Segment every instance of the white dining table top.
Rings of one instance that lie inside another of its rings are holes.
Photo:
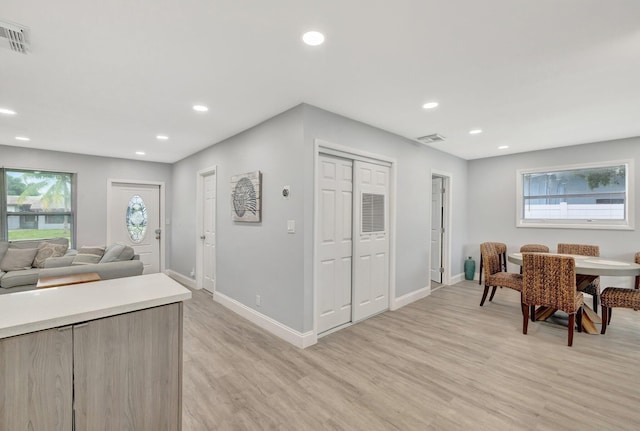
[[[561,254],[555,253],[539,253],[543,254],[567,256],[572,256],[575,260],[577,274],[588,275],[611,276],[633,276],[640,275],[640,265],[633,262],[620,261],[611,259],[597,257],[578,255]],[[522,253],[511,253],[508,257],[508,261],[518,265],[522,265]]]

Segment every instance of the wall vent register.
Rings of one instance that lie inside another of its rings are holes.
[[[362,233],[384,232],[385,230],[384,210],[385,206],[385,195],[381,194],[363,193],[362,196]]]

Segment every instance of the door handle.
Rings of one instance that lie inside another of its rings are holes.
[[[207,237],[205,235],[201,235],[200,238],[202,240],[203,240]]]

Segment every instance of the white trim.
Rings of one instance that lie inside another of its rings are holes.
[[[395,298],[390,305],[390,310],[393,311],[405,306],[418,300],[425,298],[431,294],[431,289],[430,285],[406,294],[398,298]]]
[[[231,298],[217,291],[213,293],[213,300],[253,323],[259,327],[288,342],[299,348],[305,348],[317,343],[317,337],[315,332],[311,331],[304,333],[299,332]]]
[[[210,174],[214,174],[214,186],[216,190],[216,207],[213,211],[217,213],[217,205],[218,196],[217,191],[217,165],[214,165],[196,172],[196,209],[195,213],[196,217],[196,228],[195,232],[196,254],[195,277],[197,285],[197,289],[202,289],[204,284],[203,257],[203,245],[200,237],[203,230],[203,226],[202,213],[204,208],[202,198],[204,186],[204,177]],[[217,237],[217,214],[216,215],[215,219],[216,225],[214,228],[216,231],[216,239]],[[217,274],[214,274],[214,292],[215,290],[215,283],[217,280]],[[216,253],[216,260],[217,258],[217,251]]]
[[[318,327],[317,305],[318,301],[317,282],[317,262],[319,238],[319,212],[318,187],[319,183],[318,172],[318,162],[320,154],[328,154],[348,159],[389,166],[391,174],[389,188],[390,197],[389,220],[390,237],[389,248],[389,308],[395,299],[396,287],[396,210],[397,175],[398,164],[396,159],[378,154],[336,144],[316,138],[314,142],[314,165],[313,170],[314,174],[313,205],[313,226],[314,231],[313,246],[312,284],[313,288],[313,313],[312,332],[317,341]]]
[[[436,169],[431,169],[431,177],[436,176],[443,178],[443,187],[446,189],[443,203],[444,211],[443,219],[445,223],[445,230],[442,259],[444,264],[444,271],[442,281],[442,285],[450,285],[452,278],[451,245],[452,240],[453,212],[452,206],[453,198],[453,174],[449,172]],[[428,267],[431,268],[431,263]]]
[[[617,160],[556,166],[536,168],[516,169],[516,228],[545,228],[607,230],[635,230],[634,210],[635,206],[634,188],[635,182],[634,163],[633,159]],[[548,172],[553,171],[572,170],[584,168],[594,168],[621,165],[627,165],[626,180],[625,220],[595,220],[591,222],[588,220],[577,220],[573,219],[567,220],[546,219],[528,220],[524,220],[523,212],[522,179],[523,174]]]
[[[453,285],[465,280],[464,275],[464,273],[460,273],[453,276],[452,276],[449,284],[447,285]],[[473,279],[478,279],[476,278],[475,278]]]
[[[160,258],[160,272],[165,272],[165,257],[166,253],[165,246],[165,239],[167,235],[166,224],[165,201],[165,183],[161,181],[149,181],[141,180],[121,179],[107,178],[107,203],[106,208],[107,220],[111,212],[111,204],[113,184],[145,185],[159,186],[160,211],[159,218],[159,224],[161,231],[159,248]],[[106,245],[111,244],[111,227],[109,221],[107,221],[106,234]]]
[[[170,269],[164,271],[166,275],[185,286],[191,289],[197,290],[201,288],[196,287],[196,280]]]

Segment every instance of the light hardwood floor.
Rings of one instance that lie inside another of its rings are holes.
[[[575,334],[573,348],[566,345],[567,329],[559,324],[543,322],[529,323],[529,335],[523,335],[518,293],[507,289],[499,289],[492,303],[479,307],[482,287],[471,281],[441,288],[428,297],[393,312],[387,312],[320,339],[316,345],[302,351],[269,334],[214,302],[206,291],[195,291],[192,301],[185,302],[183,422],[185,431],[216,430],[412,430],[640,430],[640,312],[616,309],[606,335]]]

